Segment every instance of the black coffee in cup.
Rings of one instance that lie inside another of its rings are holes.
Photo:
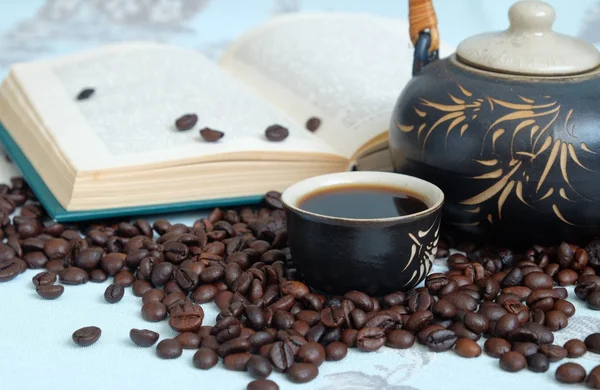
[[[427,205],[415,194],[391,186],[363,185],[342,185],[323,189],[307,194],[298,203],[299,208],[308,212],[332,217],[358,219],[374,219],[395,217],[413,214],[427,210]]]

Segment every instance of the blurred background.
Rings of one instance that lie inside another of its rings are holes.
[[[0,0],[0,77],[4,77],[11,63],[68,53],[112,42],[128,40],[149,40],[169,43],[201,51],[211,58],[217,60],[227,45],[246,30],[274,15],[293,12],[359,12],[406,19],[408,15],[408,0],[181,0]],[[513,0],[436,0],[435,5],[442,39],[454,47],[466,36],[485,31],[505,29],[508,25],[507,12]],[[600,0],[550,0],[558,15],[554,30],[580,37],[596,45],[600,46]]]

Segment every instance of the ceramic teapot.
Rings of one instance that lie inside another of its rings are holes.
[[[437,53],[439,42],[436,18],[431,1],[410,0],[411,39],[415,47],[413,77],[402,92],[395,106],[391,122],[389,142],[395,171],[419,177],[438,185],[445,193],[443,223],[468,234],[541,240],[548,239],[581,239],[600,233],[600,53],[593,45],[552,31],[556,11],[548,4],[537,0],[526,0],[515,2],[508,12],[510,26],[504,31],[476,35],[461,42],[453,55],[440,60]]]

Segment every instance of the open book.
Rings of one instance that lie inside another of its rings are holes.
[[[217,65],[197,52],[162,44],[139,42],[121,43],[63,57],[14,65],[0,87],[0,139],[52,217],[60,221],[240,204],[255,201],[268,190],[283,190],[294,182],[311,176],[356,168],[362,170],[387,170],[391,169],[387,143],[387,131],[395,100],[411,76],[412,50],[406,22],[366,15],[365,14],[294,14],[277,17],[250,31],[231,45]],[[268,141],[264,130],[274,123],[289,129],[289,136],[281,142]],[[192,113],[198,116],[197,126],[187,131],[178,131],[173,124],[178,117]],[[226,133],[218,142],[206,142],[198,133],[204,126]],[[306,121],[312,117],[320,118],[321,124],[314,132],[307,130]],[[77,100],[77,95],[87,87],[95,90],[87,100]],[[444,45],[442,53],[451,51]]]

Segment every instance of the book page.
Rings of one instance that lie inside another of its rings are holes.
[[[221,60],[220,65],[287,113],[302,126],[311,115],[322,118],[322,126],[314,133],[349,158],[364,144],[388,129],[394,105],[402,89],[412,76],[413,49],[409,37],[408,22],[367,15],[314,13],[279,16],[246,34],[230,47]],[[451,49],[443,44],[441,50],[442,55],[451,53]]]
[[[22,106],[23,115],[37,116],[43,125],[42,135],[56,144],[78,171],[90,171],[113,168],[118,169],[149,164],[172,165],[201,161],[248,159],[260,160],[297,159],[338,159],[343,158],[324,142],[294,123],[292,119],[198,53],[182,49],[150,43],[129,43],[110,46],[78,54],[35,63],[18,64],[12,68],[12,75],[28,101],[29,112]],[[289,128],[290,135],[284,142],[269,142],[264,135],[264,130],[274,123]],[[176,119],[187,113],[198,114],[198,123],[192,130],[178,131],[174,125]],[[207,143],[200,138],[199,129],[209,127],[226,133],[218,143]],[[94,88],[95,92],[89,99],[78,101],[76,97],[83,88]]]

